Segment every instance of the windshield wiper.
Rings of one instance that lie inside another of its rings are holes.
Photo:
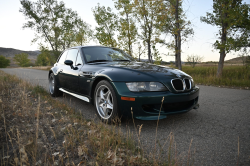
[[[93,61],[88,61],[88,63],[101,62],[111,61],[109,60],[91,60]]]
[[[120,60],[118,59],[112,61],[129,61],[131,60],[127,60],[121,59]]]

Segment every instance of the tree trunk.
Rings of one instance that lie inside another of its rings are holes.
[[[139,63],[140,61],[141,52],[140,51],[141,51],[141,47],[139,46]]]
[[[178,54],[177,56],[178,48],[178,42],[177,44],[178,39],[176,38],[178,38],[176,34],[175,35],[175,66],[178,67]]]
[[[178,62],[178,69],[181,70],[182,70],[181,57],[181,36],[179,28],[179,22],[178,25],[178,48],[177,46],[178,50],[177,54]]]
[[[151,56],[151,47],[149,39],[147,42],[148,46],[148,59],[149,63],[152,63]]]
[[[174,6],[175,8],[175,17],[177,33],[175,36],[175,47],[176,63],[176,68],[177,66],[179,70],[182,70],[181,59],[181,35],[180,30],[179,15],[178,11],[179,7],[179,0],[176,0],[176,5]]]
[[[132,45],[130,33],[130,23],[128,13],[126,13],[126,18],[128,26],[128,31],[127,29],[128,37],[128,41],[129,53],[132,57],[133,56],[132,53]]]
[[[226,55],[225,49],[226,39],[226,35],[227,35],[225,27],[223,25],[222,30],[222,34],[221,41],[222,45],[220,49],[220,57],[218,65],[217,73],[217,77],[221,77],[222,75],[223,68],[224,64],[224,60]]]
[[[228,16],[227,17],[227,13],[221,13],[222,16],[220,17],[223,17],[222,22],[222,33],[221,31],[222,35],[221,36],[220,55],[219,64],[218,62],[217,76],[218,78],[222,76],[223,66],[224,68],[224,60],[226,55],[225,46],[226,48],[227,33],[228,23],[224,20],[226,20]],[[227,3],[224,5],[227,6]]]

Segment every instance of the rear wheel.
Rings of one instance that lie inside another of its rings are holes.
[[[119,118],[119,111],[118,109],[116,96],[115,92],[113,88],[109,82],[105,80],[103,80],[98,83],[95,90],[94,101],[96,108],[97,113],[100,119],[104,122],[110,123],[112,122],[116,122]]]
[[[49,92],[52,97],[55,97],[63,95],[61,94],[63,93],[59,90],[57,80],[56,82],[55,77],[53,73],[51,73],[49,77]]]

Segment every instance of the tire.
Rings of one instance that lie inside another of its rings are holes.
[[[58,85],[58,84],[53,73],[51,73],[49,77],[49,92],[52,97],[62,96],[60,95],[64,94],[59,90]]]
[[[112,122],[116,123],[119,120],[120,116],[119,110],[118,108],[116,94],[114,89],[111,84],[107,81],[105,80],[101,80],[97,85],[95,89],[94,96],[94,106],[95,104],[97,114],[102,121],[109,124]]]

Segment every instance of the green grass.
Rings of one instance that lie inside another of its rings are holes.
[[[236,87],[249,89],[250,85],[250,69],[249,67],[241,66],[224,66],[223,71],[222,77],[217,79],[216,74],[217,70],[217,66],[208,66],[210,67],[204,66],[197,66],[193,68],[189,66],[183,66],[183,71],[192,76],[195,82],[195,83],[199,84],[210,85],[223,86]]]

